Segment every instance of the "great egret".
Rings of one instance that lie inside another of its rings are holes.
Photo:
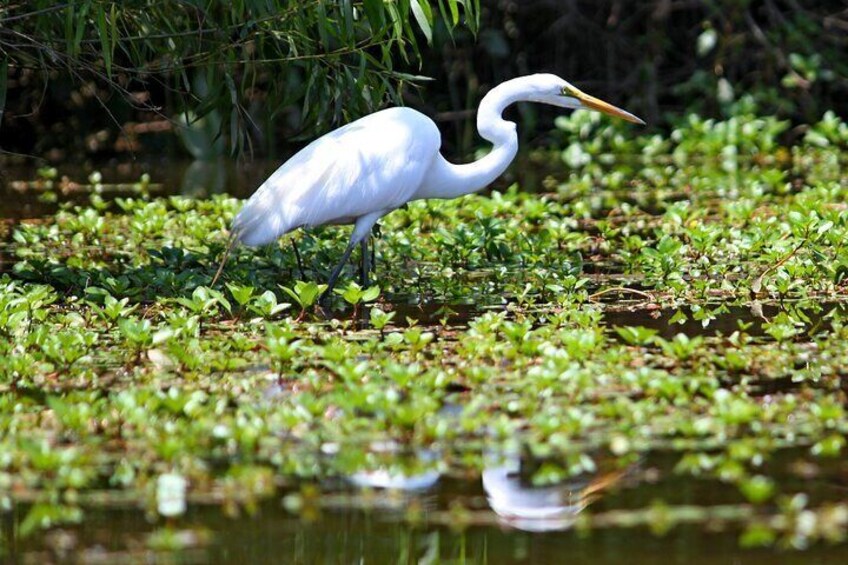
[[[455,198],[481,190],[502,174],[517,153],[518,141],[515,123],[503,119],[502,114],[506,107],[520,101],[538,102],[570,109],[585,108],[602,112],[639,124],[645,123],[632,114],[584,93],[563,79],[553,74],[535,74],[510,80],[497,86],[484,96],[478,108],[477,125],[480,136],[494,144],[491,153],[470,164],[452,164],[439,153],[441,142],[439,130],[432,120],[416,110],[400,107],[385,109],[366,116],[322,136],[297,153],[272,174],[247,201],[233,222],[231,247],[238,242],[251,246],[268,245],[295,228],[354,223],[352,235],[341,259],[332,272],[322,301],[330,294],[354,247],[359,243],[363,254],[362,282],[366,286],[368,270],[367,236],[378,219],[412,200],[431,198]],[[213,283],[217,280],[226,259],[226,254]]]

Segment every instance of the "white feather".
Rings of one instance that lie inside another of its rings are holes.
[[[422,182],[440,147],[440,135],[434,123],[420,112],[406,108],[391,108],[364,117],[325,135],[310,144],[295,155],[269,177],[244,206],[233,223],[233,229],[240,241],[248,245],[259,245],[271,243],[284,234],[299,227],[338,223],[352,223],[361,217],[379,212],[379,217],[409,201]]]

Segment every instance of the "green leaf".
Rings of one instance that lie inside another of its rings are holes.
[[[375,285],[368,288],[362,292],[361,299],[362,302],[370,302],[378,298],[380,294],[380,287]]]
[[[112,41],[107,26],[107,17],[104,5],[99,5],[97,12],[97,28],[101,45],[101,50],[107,75],[111,80],[112,76]]]
[[[354,41],[354,21],[353,8],[351,0],[343,0],[342,5],[342,9],[344,17],[344,38],[346,42]]]
[[[362,295],[362,289],[356,282],[352,282],[344,289],[335,289],[335,293],[341,296],[347,302],[352,305],[355,305],[361,301]]]
[[[66,50],[69,55],[73,55],[74,51],[73,45],[75,14],[75,8],[72,4],[67,7],[65,15],[65,30],[64,28],[65,36]]]
[[[318,19],[317,24],[319,37],[320,37],[321,44],[324,48],[325,52],[329,51],[331,48],[329,31],[327,30],[335,25],[328,17],[327,15],[325,6],[323,2],[317,2]]]
[[[301,298],[303,305],[306,307],[313,305],[317,300],[320,294],[327,285],[320,285],[312,281],[308,282],[298,281],[295,288]]]
[[[688,319],[687,315],[681,310],[677,310],[671,318],[668,323],[669,325],[677,323],[677,324],[681,324],[685,323]]]
[[[394,3],[389,3],[384,5],[389,13],[394,32],[394,39],[401,42],[403,38],[403,28],[402,19],[397,7]]]
[[[775,491],[774,481],[767,477],[761,475],[757,475],[741,483],[740,489],[749,502],[755,504],[759,504],[763,503],[772,497]]]
[[[411,7],[413,15],[427,40],[428,44],[432,44],[432,13],[429,4],[426,0],[411,0]]]
[[[110,49],[113,55],[118,42],[117,19],[118,15],[117,6],[114,2],[111,6],[110,15],[110,32],[111,38]]]
[[[424,82],[436,80],[434,78],[422,75],[415,75],[408,73],[398,72],[394,72],[390,74],[394,78],[401,80],[405,80],[413,82]]]
[[[385,23],[383,8],[383,0],[364,0],[363,3],[364,8],[372,33],[376,33],[384,27]]]
[[[295,300],[301,308],[305,310],[314,304],[317,300],[321,293],[325,290],[327,285],[319,284],[313,282],[297,281],[294,286],[294,289],[280,285],[280,288]]]
[[[615,326],[613,329],[625,342],[631,345],[646,345],[652,342],[654,337],[658,334],[658,330],[653,329],[640,326]]]
[[[60,525],[79,524],[83,518],[83,513],[81,509],[77,507],[57,504],[53,503],[37,503],[30,508],[22,522],[19,528],[19,536],[26,537],[39,530],[55,527]]]
[[[85,33],[86,26],[88,22],[87,16],[90,5],[89,3],[85,3],[80,11],[79,16],[73,20],[77,23],[70,52],[72,58],[76,58],[79,55],[83,37]]]
[[[451,16],[451,21],[454,26],[458,24],[459,20],[459,11],[457,3],[457,0],[448,0],[447,2]]]
[[[288,287],[280,285],[280,288],[292,298],[301,308],[305,308],[304,307],[301,301],[301,297],[292,289]],[[269,290],[265,292],[270,292]]]
[[[252,297],[254,292],[254,288],[249,286],[242,286],[234,284],[228,284],[226,285],[234,299],[240,306],[246,305]]]

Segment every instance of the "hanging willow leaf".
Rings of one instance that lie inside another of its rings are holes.
[[[250,139],[241,128],[266,117],[292,119],[291,106],[301,106],[295,126],[305,133],[314,133],[399,100],[404,79],[392,73],[398,66],[413,66],[422,59],[421,36],[432,44],[435,26],[441,20],[450,34],[455,26],[476,21],[475,0],[319,0],[299,3],[288,0],[234,0],[229,2],[196,0],[79,0],[44,8],[51,3],[42,0],[15,3],[4,11],[4,27],[0,27],[0,45],[6,28],[19,37],[33,40],[19,42],[28,50],[9,54],[10,65],[28,65],[45,72],[36,74],[48,81],[58,76],[118,89],[136,105],[134,93],[145,92],[150,96],[149,109],[169,118],[183,114],[201,118],[214,112],[220,116],[220,132],[234,147]],[[199,92],[196,79],[199,74],[208,75],[207,91]],[[159,85],[167,86],[167,94],[155,98]],[[115,104],[116,96],[103,106]]]
[[[385,25],[384,11],[383,4],[383,0],[364,0],[363,5],[372,32],[379,33]]]
[[[416,21],[427,40],[428,44],[432,42],[432,12],[428,3],[424,0],[411,0],[411,9]]]
[[[109,32],[107,26],[107,19],[105,6],[99,5],[97,8],[97,26],[102,52],[102,56],[106,72],[109,78],[112,79],[112,44]]]
[[[451,16],[451,22],[455,27],[459,22],[459,8],[458,10],[457,0],[447,0],[447,4],[449,8]]]

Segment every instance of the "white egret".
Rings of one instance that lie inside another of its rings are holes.
[[[233,222],[231,246],[239,242],[251,246],[268,245],[295,228],[354,223],[352,235],[341,259],[332,272],[322,300],[328,296],[355,246],[360,243],[363,255],[362,282],[366,286],[368,270],[367,237],[378,219],[412,200],[431,198],[455,198],[481,190],[502,174],[518,152],[518,140],[515,123],[503,119],[502,114],[507,106],[520,101],[538,102],[569,109],[588,108],[641,124],[645,123],[632,114],[584,93],[560,77],[550,74],[535,74],[510,80],[497,86],[484,96],[478,108],[477,125],[480,136],[493,144],[491,152],[477,161],[466,164],[452,164],[440,154],[440,132],[432,120],[416,110],[400,107],[385,109],[366,116],[322,136],[305,147],[274,172],[247,201]]]

